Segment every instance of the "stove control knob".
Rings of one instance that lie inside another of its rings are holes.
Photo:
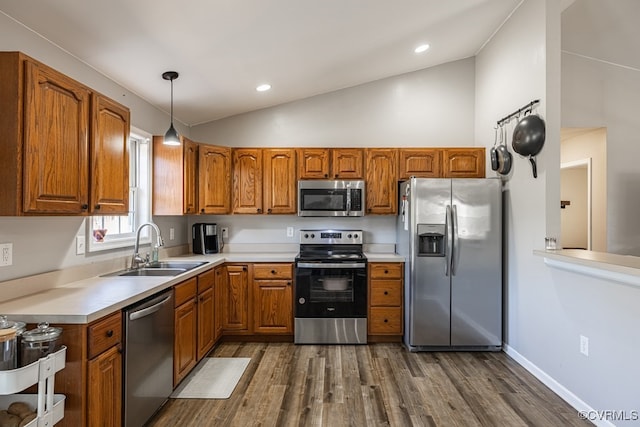
[[[315,234],[311,234],[311,237],[312,239],[315,238]]]
[[[304,234],[304,238],[306,239],[309,238],[309,234]]]
[[[354,234],[353,237],[355,239],[359,238],[358,237],[358,234]]]
[[[305,298],[299,298],[298,302],[302,305],[303,303],[304,305],[306,301]]]
[[[349,234],[348,233],[347,238],[351,239],[353,237],[351,236],[353,235]]]

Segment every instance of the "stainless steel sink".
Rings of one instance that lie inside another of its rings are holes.
[[[145,267],[140,269],[128,270],[115,275],[120,276],[176,276],[187,271],[186,269],[182,268],[151,268]]]
[[[159,262],[153,263],[146,266],[143,268],[150,269],[175,269],[173,268],[189,270],[198,267],[207,263],[206,261],[202,262],[173,261],[161,261]]]
[[[125,276],[129,277],[136,276],[176,276],[192,269],[208,263],[209,262],[169,261],[163,261],[154,263],[153,263],[138,269],[133,269],[122,270],[100,276],[103,277]]]

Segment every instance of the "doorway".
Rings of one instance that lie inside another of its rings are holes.
[[[592,250],[592,219],[591,215],[592,195],[591,183],[592,171],[592,158],[587,158],[561,164],[561,241],[564,249],[579,249]]]

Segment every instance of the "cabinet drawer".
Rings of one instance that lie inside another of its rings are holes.
[[[292,264],[288,263],[282,263],[280,264],[254,264],[253,269],[255,279],[292,279]]]
[[[198,294],[210,288],[212,288],[215,282],[215,274],[213,269],[205,272],[198,275],[197,284],[197,290]]]
[[[369,327],[369,335],[401,335],[403,331],[402,308],[400,307],[372,307],[370,310],[370,317],[368,321]]]
[[[185,302],[195,297],[197,292],[197,279],[198,278],[194,277],[174,286],[174,307],[177,307],[181,305]]]
[[[122,315],[120,311],[89,325],[88,330],[89,358],[93,358],[113,346],[121,342],[122,330]]]
[[[387,280],[380,279],[371,281],[370,298],[370,306],[377,306],[398,307],[402,305],[402,282],[397,279]]]
[[[398,279],[402,277],[403,263],[370,263],[370,278],[375,279],[385,279],[394,278]]]

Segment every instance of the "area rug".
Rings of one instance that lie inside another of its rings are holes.
[[[250,358],[228,358],[215,357],[211,358],[207,358],[194,369],[173,393],[170,397],[178,399],[182,398],[205,399],[225,399],[229,398],[243,374],[250,361]]]

